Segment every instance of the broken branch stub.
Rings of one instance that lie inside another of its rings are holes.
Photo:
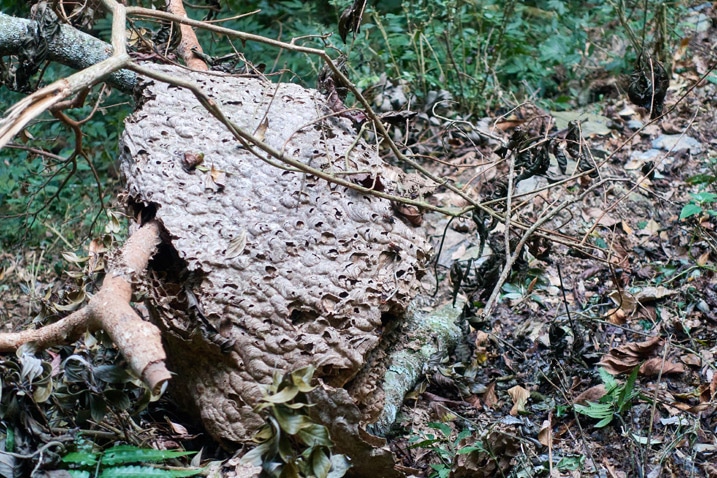
[[[341,387],[352,381],[350,389],[354,397],[381,400],[375,379],[360,383],[359,372],[381,340],[384,322],[401,316],[418,287],[430,249],[421,229],[412,227],[396,217],[389,201],[340,186],[290,168],[277,167],[278,159],[263,160],[236,141],[229,130],[199,105],[191,91],[152,81],[144,89],[141,108],[128,119],[121,143],[121,163],[132,203],[153,206],[185,271],[171,275],[168,269],[159,272],[151,289],[154,320],[162,330],[170,369],[177,374],[172,384],[185,405],[197,413],[212,436],[225,443],[246,440],[261,422],[252,409],[262,394],[260,384],[270,382],[274,371],[288,371],[311,364],[317,367],[316,375],[332,386]],[[151,68],[196,82],[235,124],[272,147],[312,167],[341,178],[372,178],[388,193],[416,197],[423,182],[383,163],[373,147],[358,139],[350,121],[334,116],[320,93],[291,84],[276,84],[263,80],[184,71],[168,66]]]

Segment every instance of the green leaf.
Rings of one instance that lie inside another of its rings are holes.
[[[439,430],[443,435],[447,437],[450,436],[450,435],[452,431],[449,425],[439,422],[430,422],[432,423],[428,423],[428,427]]]
[[[466,429],[457,434],[455,442],[457,444],[463,440],[471,436],[472,434],[471,430]]]
[[[297,396],[300,391],[298,387],[292,386],[288,386],[281,391],[277,393],[263,398],[262,400],[269,403],[278,404],[284,403],[293,400]]]
[[[79,470],[68,470],[67,472],[71,478],[91,478],[91,475],[89,471]]]
[[[441,441],[431,434],[428,434],[425,439],[422,440],[421,437],[413,437],[408,441],[411,443],[410,448],[426,448],[430,447],[434,444]]]
[[[430,475],[432,477],[444,478],[448,478],[450,474],[451,468],[443,464],[430,464],[431,468],[436,472]]]
[[[262,443],[243,455],[240,460],[240,463],[245,464],[250,464],[254,466],[261,466],[263,460],[263,456],[269,451],[271,447],[271,443]]]
[[[618,412],[623,412],[631,402],[633,397],[634,387],[639,371],[639,367],[634,367],[631,373],[623,387],[618,397],[617,402],[618,408]]]
[[[119,445],[105,451],[102,457],[102,464],[111,466],[129,463],[152,462],[157,462],[189,455],[196,453],[193,451],[157,450],[140,448],[130,445]]]
[[[717,194],[706,192],[701,192],[697,193],[690,193],[691,197],[698,203],[711,203],[717,201]]]
[[[306,393],[312,391],[315,387],[311,386],[311,382],[315,371],[315,367],[311,365],[295,371],[291,373],[292,382],[301,392]]]
[[[332,465],[326,450],[322,447],[317,447],[312,450],[309,461],[312,474],[318,478],[327,478]]]
[[[78,451],[69,453],[62,457],[62,463],[73,464],[78,466],[87,467],[94,467],[97,463],[98,457],[97,453],[82,451]]]
[[[616,379],[602,367],[597,370],[602,381],[605,386],[607,394],[611,392],[619,385]]]
[[[611,423],[614,417],[613,413],[610,416],[605,418],[601,420],[597,423],[595,425],[596,428],[602,428],[606,426]]]
[[[96,422],[100,422],[104,417],[107,412],[107,406],[106,402],[102,396],[94,395],[90,395],[89,399],[90,405],[90,412],[92,417]]]
[[[260,443],[270,439],[275,435],[273,428],[269,425],[264,425],[254,434],[253,440]]]
[[[688,218],[695,215],[701,214],[703,210],[702,207],[694,203],[687,203],[682,209],[680,216],[680,220]]]
[[[457,454],[461,455],[468,454],[478,451],[479,452],[487,452],[487,451],[483,446],[481,443],[478,442],[474,444],[475,445],[462,447],[457,452]]]
[[[125,368],[117,365],[100,365],[92,368],[93,375],[97,378],[107,383],[116,384],[121,384],[129,382],[133,380],[133,377],[129,374]]]
[[[47,382],[43,384],[36,387],[33,392],[33,398],[36,403],[43,403],[51,397],[53,389],[53,380],[47,380]]]
[[[569,471],[578,470],[581,466],[584,461],[585,457],[581,455],[579,456],[568,456],[561,458],[557,465],[557,469],[560,471]]]
[[[588,404],[587,406],[578,404],[574,405],[574,408],[577,413],[596,419],[604,419],[612,416],[613,412],[613,408],[612,404],[603,404],[591,402],[587,402]]]
[[[174,478],[195,476],[201,473],[201,469],[189,470],[168,470],[145,466],[122,466],[118,467],[105,468],[100,474],[98,478]]]
[[[312,424],[301,429],[296,435],[302,442],[308,446],[325,446],[330,447],[332,444],[329,438],[328,430],[322,425],[316,424]]]
[[[295,435],[302,429],[312,425],[312,421],[305,415],[292,413],[292,410],[284,408],[285,407],[279,405],[274,408],[273,413],[276,420],[283,431],[290,435]]]
[[[129,409],[132,405],[131,400],[126,391],[120,390],[114,390],[110,389],[105,391],[104,395],[106,403],[112,407],[121,410],[125,410]]]

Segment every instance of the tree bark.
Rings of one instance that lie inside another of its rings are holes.
[[[177,48],[177,53],[185,62],[188,67],[195,70],[204,71],[208,70],[208,65],[193,52],[195,51],[202,52],[202,49],[191,26],[184,24],[180,24],[179,27],[181,32],[182,38]],[[183,17],[187,17],[182,0],[167,0],[167,11],[173,14]]]
[[[90,35],[83,33],[69,25],[61,25],[59,32],[48,45],[48,59],[71,67],[78,70],[82,70],[108,59],[112,54],[113,50],[111,45]],[[27,37],[27,32],[35,22],[31,20],[10,16],[0,12],[0,57],[15,54],[23,48],[23,39]],[[138,78],[136,74],[129,70],[119,70],[109,75],[106,81],[123,92],[131,92],[137,84]]]

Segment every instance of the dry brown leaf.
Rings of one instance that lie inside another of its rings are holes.
[[[488,352],[486,346],[485,346],[488,342],[489,336],[486,332],[482,331],[477,331],[475,342],[475,350],[474,355],[476,363],[480,365],[484,364],[488,359]]]
[[[634,231],[630,226],[628,222],[624,220],[622,220],[620,224],[622,226],[621,227],[626,234],[630,235],[634,233]]]
[[[492,382],[486,387],[486,391],[483,395],[483,402],[486,407],[490,409],[494,409],[498,401],[497,396],[495,392],[496,383]]]
[[[225,253],[225,259],[231,259],[240,256],[243,252],[245,248],[246,244],[246,231],[243,229],[241,229],[238,235],[231,239]]]
[[[628,316],[632,315],[635,311],[637,306],[637,301],[633,295],[625,291],[614,290],[607,295],[614,303],[618,307]]]
[[[457,417],[450,409],[440,403],[436,401],[430,401],[429,408],[437,419],[442,422],[449,422],[455,420]]]
[[[539,431],[538,436],[538,440],[543,446],[550,447],[552,443],[552,425],[550,420],[544,420]]]
[[[610,474],[610,478],[626,478],[627,476],[625,472],[617,470],[611,465],[606,457],[603,458],[603,463],[607,469]]]
[[[642,319],[647,320],[654,323],[658,321],[657,311],[655,305],[644,305],[638,309],[636,317],[638,319]]]
[[[254,134],[254,137],[259,141],[264,141],[266,131],[267,131],[269,125],[268,118],[264,118],[264,119],[257,128]]]
[[[696,260],[697,264],[703,267],[706,265],[709,259],[710,255],[710,251],[707,251],[698,257],[697,262]]]
[[[584,404],[588,402],[598,402],[607,392],[604,384],[599,384],[588,389],[583,392],[574,399],[574,404]]]
[[[710,386],[706,384],[702,384],[699,388],[700,394],[699,392],[700,402],[702,403],[711,402],[713,397],[712,394],[710,390]]]
[[[689,412],[690,413],[697,414],[702,412],[710,408],[711,404],[709,403],[700,403],[700,404],[686,408],[685,411]]]
[[[592,219],[596,219],[601,226],[607,227],[611,227],[621,222],[619,219],[615,219],[602,209],[598,208],[589,208],[583,212],[583,217],[587,220]]]
[[[423,216],[421,211],[418,207],[410,205],[391,202],[393,207],[398,216],[402,218],[412,226],[417,227],[421,225],[423,220]]]
[[[648,360],[642,364],[639,371],[641,375],[648,376],[656,376],[661,373],[663,375],[668,374],[681,373],[685,372],[685,365],[667,361],[663,361],[662,357],[656,357]]]
[[[513,416],[526,412],[525,406],[529,397],[530,397],[530,392],[526,389],[518,385],[517,385],[507,390],[507,392],[513,401],[514,404],[509,413]]]
[[[512,371],[516,371],[513,367],[513,360],[508,356],[509,355],[504,353],[501,356],[506,367]]]
[[[642,358],[646,357],[658,348],[662,342],[660,336],[655,336],[645,341],[627,344],[626,345],[612,350],[618,351],[627,355]]]
[[[623,309],[619,308],[613,308],[608,311],[606,315],[610,323],[618,325],[622,325],[626,323],[627,315]]]
[[[476,332],[476,337],[474,342],[476,347],[481,346],[487,342],[489,338],[489,334],[484,331],[480,330]]]
[[[657,222],[650,218],[644,228],[637,232],[637,235],[644,236],[649,236],[660,233],[660,226]]]
[[[635,298],[639,303],[643,304],[647,302],[655,301],[668,296],[674,295],[680,292],[677,290],[669,289],[660,285],[659,287],[646,287],[642,288],[639,292],[635,293]]]
[[[680,360],[687,365],[690,366],[700,367],[702,363],[702,359],[697,355],[692,353],[688,353],[682,356],[681,355]]]
[[[639,364],[642,360],[646,358],[661,345],[661,340],[659,336],[654,336],[646,341],[635,343],[630,343],[610,350],[602,359],[599,364],[610,374],[615,375],[629,371]]]
[[[639,364],[640,360],[635,358],[621,359],[608,354],[604,356],[599,365],[612,375],[616,375],[630,371]]]
[[[179,436],[183,437],[190,436],[186,427],[180,424],[170,420],[169,418],[165,417],[165,419],[175,435],[179,435]]]
[[[466,402],[477,409],[480,409],[482,404],[481,400],[477,395],[473,394],[466,398]]]

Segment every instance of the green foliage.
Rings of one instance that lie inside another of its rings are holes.
[[[613,51],[614,45],[601,44],[618,36],[627,45],[626,34],[619,22],[613,4],[608,2],[586,7],[582,1],[550,0],[527,2],[490,0],[479,2],[468,0],[379,1],[367,7],[360,33],[344,46],[336,34],[338,14],[351,4],[351,0],[330,0],[330,6],[322,2],[285,1],[281,2],[254,1],[241,3],[241,12],[261,8],[261,13],[228,23],[229,27],[284,40],[300,36],[299,44],[347,52],[353,80],[365,87],[385,73],[391,81],[406,80],[419,100],[431,91],[448,90],[458,102],[458,109],[471,113],[501,105],[501,98],[507,94],[520,98],[531,96],[547,101],[553,109],[570,106],[581,93],[589,71],[602,67],[614,73],[627,73],[635,60],[636,52]],[[286,68],[292,72],[290,78],[312,86],[318,70],[316,59],[293,53],[271,51],[263,46],[249,43],[238,49],[251,61],[268,65],[270,70]],[[629,23],[635,31],[641,32],[643,17],[631,4]],[[227,45],[216,44],[216,53],[230,53]],[[655,23],[651,9],[646,18],[649,26]],[[679,5],[670,4],[668,15],[678,9]],[[598,27],[601,32],[588,37]]]
[[[81,147],[77,149],[74,132],[67,126],[46,114],[26,129],[25,136],[33,139],[25,144],[19,138],[0,151],[0,217],[4,225],[0,237],[0,247],[7,248],[22,241],[31,246],[47,246],[59,242],[61,237],[68,242],[77,244],[104,227],[106,219],[102,213],[107,197],[111,198],[116,192],[118,173],[115,162],[122,119],[129,113],[129,107],[122,95],[114,94],[103,100],[117,106],[101,108],[93,113],[94,102],[99,100],[96,94],[90,96],[85,106],[66,112],[75,120],[88,119],[83,125]],[[43,84],[67,74],[68,70],[51,64],[47,70]],[[7,95],[3,93],[0,107],[3,111],[19,98],[17,94]]]
[[[717,194],[708,192],[702,192],[698,193],[691,193],[689,202],[683,207],[680,215],[680,219],[686,219],[690,217],[706,213],[712,216],[717,216],[717,210],[713,204],[717,203]]]
[[[307,394],[314,388],[311,383],[315,369],[309,366],[283,376],[275,372],[272,384],[266,387],[266,394],[255,410],[266,415],[266,424],[258,430],[253,439],[259,445],[242,457],[243,462],[263,467],[261,477],[290,478],[294,477],[341,478],[351,466],[346,456],[331,453],[331,442],[328,431],[324,426],[313,422],[306,412],[310,405]]]
[[[480,442],[476,442],[470,445],[466,445],[465,441],[471,436],[472,432],[467,429],[461,431],[452,439],[452,432],[451,427],[444,423],[438,422],[427,423],[430,428],[437,430],[438,434],[428,433],[422,433],[409,439],[412,448],[422,448],[430,451],[434,453],[440,461],[440,463],[431,464],[432,472],[428,478],[447,478],[450,474],[453,461],[456,455],[471,453],[475,451],[487,452]]]
[[[621,416],[631,406],[633,399],[638,395],[634,388],[637,377],[639,371],[639,367],[635,367],[625,383],[620,383],[611,375],[603,369],[599,369],[600,376],[605,386],[607,393],[602,397],[598,403],[590,402],[586,405],[575,404],[574,408],[576,412],[594,419],[599,420],[594,427],[601,428],[610,424],[616,416]]]
[[[606,43],[617,37],[626,42],[612,2],[587,5],[573,0],[537,0],[526,2],[494,0],[385,0],[368,3],[360,33],[345,46],[336,34],[339,15],[353,0],[254,0],[244,1],[228,0],[218,16],[225,18],[260,10],[254,14],[223,21],[221,26],[326,50],[337,57],[342,51],[348,54],[351,78],[365,89],[372,87],[385,74],[391,82],[406,81],[409,90],[421,101],[432,91],[447,90],[457,102],[452,107],[471,114],[504,105],[504,97],[524,98],[528,96],[547,102],[553,109],[571,106],[584,88],[587,73],[599,66],[616,73],[629,71],[635,53],[615,51]],[[96,87],[82,107],[68,111],[75,120],[89,119],[82,125],[82,149],[72,158],[76,146],[73,131],[47,114],[28,129],[33,150],[18,142],[0,152],[0,209],[4,226],[0,238],[0,248],[29,239],[28,246],[44,246],[56,243],[60,237],[76,245],[100,227],[105,218],[99,214],[117,183],[117,141],[123,119],[130,111],[129,97],[116,92],[101,100],[101,108],[91,115],[100,91]],[[285,51],[255,42],[235,41],[198,29],[199,40],[209,55],[221,55],[238,52],[252,64],[264,64],[267,72],[284,81],[296,81],[314,87],[321,65],[317,58],[297,52]],[[628,22],[634,31],[643,32],[643,15],[639,13],[641,2],[627,2]],[[70,69],[50,63],[42,78],[33,79],[41,86],[68,74]],[[92,32],[108,42],[110,21],[106,17],[96,21]],[[27,7],[3,0],[3,11],[26,16]],[[4,92],[0,101],[0,109],[5,110],[22,95]],[[683,2],[669,2],[667,18],[675,18]],[[208,10],[189,7],[190,17],[202,19]],[[647,25],[654,23],[654,9],[647,9]],[[647,41],[654,29],[649,27]]]
[[[141,448],[129,445],[118,445],[102,452],[96,452],[91,449],[82,449],[66,454],[61,461],[70,468],[69,472],[72,477],[87,477],[94,476],[102,478],[132,478],[153,477],[172,478],[196,476],[201,473],[201,469],[182,469],[174,468],[170,469],[160,466],[135,465],[135,464],[158,463],[193,454],[193,452],[170,450],[158,450],[146,448]]]
[[[585,455],[573,455],[569,456],[562,457],[559,461],[556,466],[559,471],[569,471],[580,470],[583,466],[586,458]]]
[[[717,157],[710,157],[706,162],[705,172],[689,178],[688,183],[699,186],[700,192],[690,194],[690,200],[683,208],[680,215],[680,219],[685,219],[694,216],[701,215],[705,213],[711,216],[717,216]]]
[[[149,403],[152,394],[136,379],[128,375],[123,366],[117,364],[118,352],[100,346],[94,337],[87,334],[79,352],[69,354],[68,348],[60,350],[58,354],[48,354],[39,358],[27,345],[17,352],[17,357],[8,357],[0,361],[0,418],[2,422],[0,429],[0,440],[6,451],[14,451],[15,443],[27,443],[46,433],[46,428],[76,428],[87,427],[89,420],[100,423],[111,410],[115,419],[124,411],[136,413]],[[37,423],[37,429],[28,430],[27,423]],[[93,462],[89,457],[84,456],[89,466]]]

